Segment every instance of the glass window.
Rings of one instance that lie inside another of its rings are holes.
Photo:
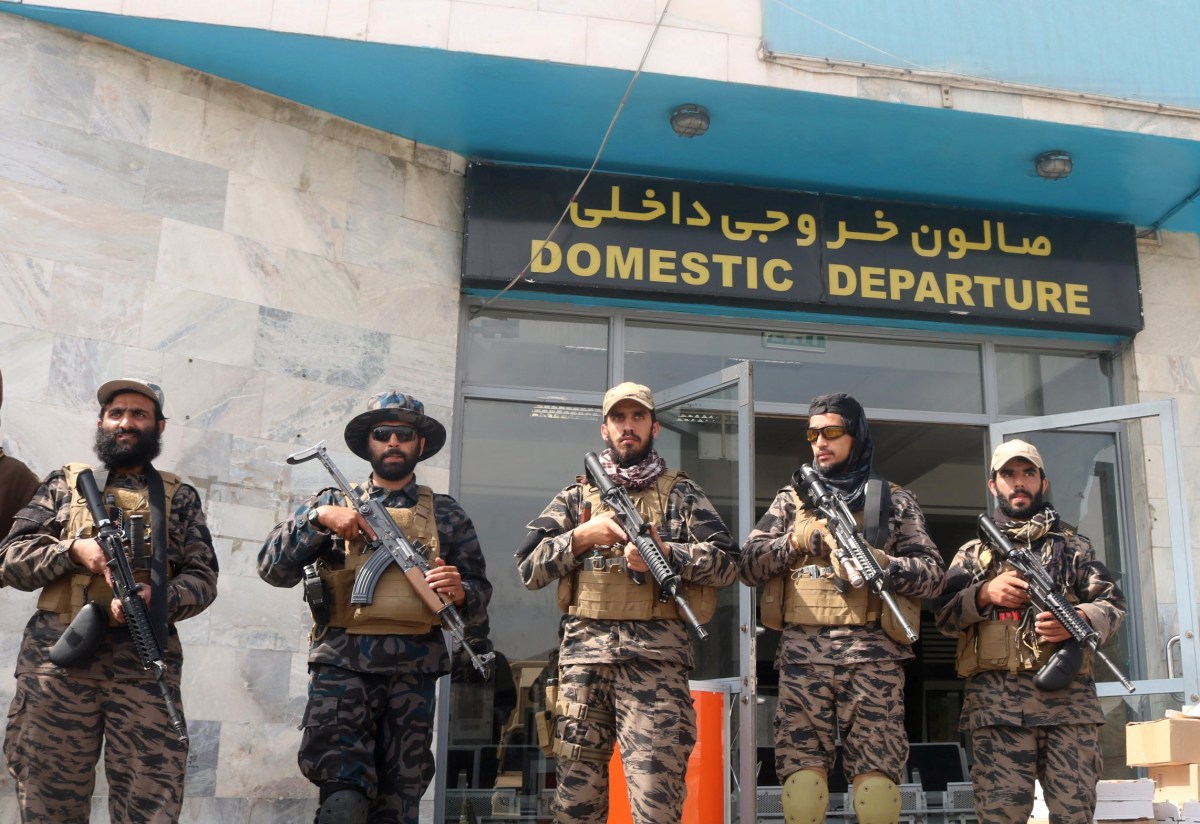
[[[677,384],[743,361],[755,363],[755,401],[806,404],[815,395],[836,391],[850,393],[866,407],[970,413],[983,412],[982,370],[979,346],[860,339],[812,334],[731,328],[629,323],[626,330],[625,376],[653,387]]]
[[[557,317],[488,311],[470,319],[467,325],[465,369],[465,381],[471,384],[506,385],[566,390],[573,389],[595,390],[606,385],[608,373],[608,320],[578,317]]]
[[[1112,357],[1105,353],[1072,353],[1031,351],[996,347],[996,360],[999,412],[1004,415],[1037,416],[1107,407],[1115,404],[1112,376]]]

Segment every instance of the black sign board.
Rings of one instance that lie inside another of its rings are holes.
[[[678,301],[999,325],[1065,331],[1131,335],[1144,328],[1133,226],[1026,214],[999,213],[789,191],[594,174],[549,242],[544,241],[583,178],[581,172],[474,164],[469,169],[463,281],[469,286],[500,288],[527,267],[518,289],[638,299]]]

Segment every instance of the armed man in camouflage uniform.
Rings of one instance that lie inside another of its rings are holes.
[[[1086,824],[1092,822],[1102,762],[1097,729],[1104,721],[1088,658],[1067,687],[1045,692],[1035,685],[1034,676],[1069,633],[1048,611],[1036,615],[1029,605],[1028,583],[986,544],[976,540],[963,545],[952,562],[936,613],[938,629],[958,637],[957,672],[967,679],[959,728],[970,733],[974,758],[972,777],[978,819],[989,824],[1025,824],[1033,807],[1035,778],[1041,782],[1051,820],[1059,824]],[[1059,590],[1104,642],[1115,634],[1126,612],[1125,599],[1106,568],[1096,557],[1089,540],[1061,521],[1045,497],[1049,485],[1040,454],[1032,444],[1015,439],[1001,444],[993,454],[988,486],[1000,507],[994,521],[1016,547],[1029,549],[1041,562]]]
[[[838,731],[843,742],[843,769],[852,789],[858,820],[864,824],[895,824],[901,811],[898,784],[902,782],[909,747],[904,726],[903,663],[914,657],[907,640],[877,596],[844,583],[850,576],[836,554],[827,526],[790,486],[781,489],[742,547],[740,578],[752,587],[766,584],[761,600],[763,624],[783,631],[775,663],[779,673],[779,701],[775,719],[776,772],[784,781],[784,813],[788,824],[823,820],[828,802],[828,776],[835,763]],[[855,399],[842,393],[815,397],[810,406],[807,436],[813,450],[813,467],[824,483],[840,494],[861,524],[868,545],[888,576],[912,626],[919,627],[919,600],[937,593],[944,577],[943,560],[926,531],[924,518],[913,493],[872,474],[873,447],[864,411]]]
[[[547,699],[557,710],[556,754],[557,788],[551,811],[559,824],[601,824],[607,820],[609,764],[615,742],[620,749],[635,824],[667,824],[680,821],[686,790],[686,766],[696,739],[695,713],[687,679],[694,662],[689,635],[672,599],[664,603],[644,561],[593,486],[581,479],[562,490],[529,527],[531,532],[517,555],[520,577],[530,590],[558,583],[558,606],[567,613],[558,662],[560,693]],[[609,390],[603,398],[601,436],[608,445],[599,458],[613,484],[624,485],[643,518],[650,524],[667,561],[685,582],[685,597],[701,622],[707,620],[715,606],[715,589],[736,581],[736,545],[705,493],[682,473],[669,471],[652,445],[659,429],[649,388],[625,382]],[[632,584],[628,571],[641,572],[646,577],[643,586]]]
[[[309,498],[269,535],[258,557],[259,576],[274,586],[291,587],[300,582],[310,564],[323,583],[330,611],[314,626],[309,655],[309,693],[298,760],[302,774],[320,788],[319,824],[417,824],[420,799],[435,775],[431,743],[437,678],[450,671],[451,662],[438,618],[421,601],[397,564],[390,564],[379,579],[372,604],[355,608],[348,599],[357,573],[371,553],[366,551],[361,518],[337,488],[326,488]],[[408,394],[387,391],[370,399],[367,411],[353,418],[345,428],[345,442],[352,452],[372,464],[367,493],[384,506],[408,539],[434,566],[425,577],[431,589],[454,604],[468,623],[482,621],[492,592],[473,524],[456,500],[415,483],[415,464],[434,456],[445,444],[446,428],[425,413],[423,404]]]
[[[5,755],[14,778],[24,823],[70,824],[89,821],[97,761],[102,747],[109,792],[109,816],[113,824],[157,824],[176,821],[181,809],[187,748],[176,736],[152,673],[144,671],[124,623],[123,609],[107,583],[104,553],[93,537],[94,523],[73,481],[86,466],[73,463],[51,473],[16,519],[12,531],[0,546],[0,577],[5,585],[28,591],[42,589],[37,610],[26,626],[16,668],[17,683],[4,743]],[[183,654],[174,623],[204,612],[217,595],[218,564],[197,491],[173,474],[153,469],[165,423],[162,392],[155,384],[126,379],[107,382],[96,393],[101,408],[94,447],[105,468],[95,473],[110,510],[118,506],[123,521],[140,514],[149,524],[151,555],[135,552],[131,563],[155,629],[166,635],[165,658],[169,688],[178,697]],[[91,636],[96,644],[76,647],[77,661],[60,667],[51,662],[49,652],[87,601],[100,605],[94,609],[111,626],[105,636]]]

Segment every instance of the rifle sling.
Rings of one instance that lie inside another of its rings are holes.
[[[166,522],[166,505],[164,485],[161,476],[152,465],[147,464],[145,469],[148,489],[148,497],[151,516],[151,581],[150,622],[160,647],[165,656],[168,640],[167,589],[167,566],[168,526]]]

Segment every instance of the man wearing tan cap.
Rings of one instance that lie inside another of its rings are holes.
[[[96,540],[93,518],[75,486],[85,464],[69,464],[51,473],[15,519],[13,529],[0,545],[0,581],[23,591],[41,590],[37,611],[26,625],[16,666],[16,690],[9,712],[4,748],[24,822],[84,822],[90,819],[97,761],[103,749],[110,820],[130,824],[157,824],[177,821],[181,810],[188,747],[173,727],[154,674],[143,669],[120,604],[106,580],[106,555]],[[99,411],[94,448],[102,466],[93,471],[111,518],[133,536],[133,516],[143,517],[145,540],[127,548],[130,564],[165,660],[166,682],[182,713],[179,692],[183,654],[175,623],[202,613],[217,596],[218,563],[197,490],[173,474],[154,468],[165,424],[162,390],[155,384],[134,378],[105,382],[97,391]],[[78,616],[97,632],[79,632]]]
[[[559,695],[546,697],[557,718],[553,744],[558,782],[551,815],[558,824],[602,824],[608,819],[609,765],[614,745],[620,748],[634,824],[667,824],[680,821],[686,790],[686,767],[696,739],[695,716],[687,680],[694,661],[688,630],[672,599],[663,601],[645,562],[594,487],[582,477],[561,491],[529,526],[530,533],[517,554],[519,575],[530,590],[557,584],[558,606],[566,613],[558,663]],[[611,482],[625,488],[644,520],[651,525],[665,559],[685,582],[685,597],[700,622],[706,621],[715,607],[716,589],[736,581],[736,545],[706,494],[680,471],[669,471],[652,444],[660,429],[651,392],[646,386],[626,382],[610,389],[603,398],[600,434],[607,447],[598,457]],[[633,583],[630,572],[644,573],[644,585]]]
[[[939,630],[958,639],[957,668],[966,683],[960,726],[971,738],[974,760],[972,771],[977,818],[990,824],[1025,824],[1034,803],[1034,779],[1041,783],[1051,820],[1063,824],[1091,824],[1096,804],[1096,784],[1102,768],[1098,729],[1104,722],[1088,655],[1075,677],[1063,689],[1041,690],[1034,678],[1069,632],[1048,612],[1037,613],[1029,606],[1029,585],[986,541],[973,540],[962,547],[952,562],[935,614]],[[1046,497],[1049,484],[1038,448],[1022,439],[1001,443],[992,456],[988,486],[997,503],[996,524],[1017,549],[1027,549],[1038,558],[1060,591],[1105,643],[1113,637],[1125,616],[1125,597],[1093,550],[1090,541],[1060,519]]]

